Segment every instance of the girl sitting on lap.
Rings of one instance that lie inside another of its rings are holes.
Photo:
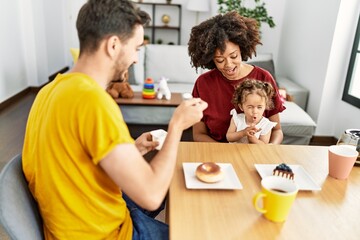
[[[226,137],[229,142],[250,143],[269,143],[272,128],[278,123],[272,122],[267,118],[263,116],[265,110],[269,110],[273,108],[272,98],[274,94],[274,89],[269,83],[253,79],[248,79],[239,84],[235,90],[232,102],[244,113],[238,113],[235,107],[230,112],[232,118],[227,132]]]

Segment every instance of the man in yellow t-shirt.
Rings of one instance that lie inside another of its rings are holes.
[[[145,210],[154,211],[159,207],[166,195],[174,170],[178,145],[183,131],[201,119],[203,111],[208,104],[199,99],[186,100],[176,109],[169,123],[167,137],[162,148],[149,164],[142,155],[153,150],[159,143],[151,141],[150,133],[145,133],[134,141],[131,137],[118,106],[105,90],[111,80],[120,79],[129,67],[138,61],[137,51],[143,43],[144,25],[149,19],[147,14],[134,7],[132,3],[126,0],[89,0],[80,10],[77,20],[77,27],[80,44],[80,57],[70,73],[60,75],[41,90],[35,100],[29,115],[26,131],[23,152],[23,170],[32,193],[38,203],[43,222],[45,239],[168,239],[168,226],[147,215]]]

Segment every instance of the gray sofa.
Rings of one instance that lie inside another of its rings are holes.
[[[187,46],[181,45],[154,45],[150,44],[141,48],[139,52],[139,61],[129,70],[129,81],[134,91],[142,91],[144,78],[152,77],[156,83],[162,77],[169,78],[168,83],[169,87],[172,92],[192,92],[193,85],[199,75],[207,70],[199,69],[197,73],[191,66],[187,50]],[[284,137],[283,144],[294,144],[307,145],[314,133],[316,125],[309,115],[305,112],[308,95],[308,91],[302,87],[288,79],[283,77],[278,77],[275,72],[275,68],[271,54],[258,54],[258,56],[250,60],[249,63],[265,68],[275,77],[279,86],[286,89],[290,95],[294,97],[294,102],[285,102],[286,110],[280,114],[282,128],[284,133]],[[125,120],[129,126],[132,136],[136,137],[143,131],[150,130],[154,128],[163,128],[165,129],[175,108],[171,107],[127,106],[120,106],[122,112]],[[189,131],[183,140],[192,140]]]

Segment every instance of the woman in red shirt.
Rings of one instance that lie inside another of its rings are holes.
[[[243,17],[235,12],[230,12],[223,15],[220,14],[207,20],[192,28],[190,39],[188,45],[188,49],[192,64],[196,68],[206,68],[211,70],[199,76],[196,82],[192,93],[194,97],[199,97],[208,103],[208,107],[204,112],[203,120],[193,126],[193,135],[194,141],[212,141],[227,142],[226,138],[226,134],[231,118],[230,112],[234,107],[231,101],[235,87],[247,78],[251,78],[267,82],[271,84],[275,90],[275,94],[273,98],[274,108],[269,111],[265,111],[264,116],[270,119],[270,121],[279,123],[273,128],[271,136],[270,143],[278,144],[282,143],[283,135],[281,128],[279,113],[286,109],[283,105],[274,79],[269,72],[264,69],[245,63],[254,53],[256,56],[256,45],[261,44],[260,39],[258,26],[256,20]],[[237,108],[237,112],[241,112],[241,110]]]

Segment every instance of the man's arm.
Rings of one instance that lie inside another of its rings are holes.
[[[181,131],[173,134],[169,131],[163,147],[149,163],[146,161],[138,150],[134,144],[121,144],[116,146],[100,163],[100,165],[110,177],[120,188],[124,192],[134,201],[140,206],[151,211],[157,209],[163,200],[170,184],[170,180],[173,174],[176,159],[178,143],[181,137]],[[165,146],[167,142],[169,146]]]
[[[169,124],[167,137],[162,148],[150,162],[145,161],[135,144],[118,144],[105,158],[100,161],[100,165],[113,181],[134,201],[142,207],[149,210],[153,210],[157,209],[163,200],[168,190],[173,175],[178,149],[178,144],[181,138],[183,130],[188,128],[201,119],[203,110],[207,107],[207,104],[199,99],[192,99],[183,102],[175,111]]]

